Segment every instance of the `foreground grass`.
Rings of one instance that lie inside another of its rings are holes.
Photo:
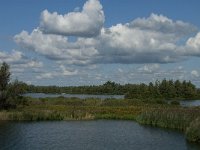
[[[200,107],[192,108],[185,108],[175,105],[166,104],[162,101],[158,101],[124,100],[117,100],[111,99],[107,100],[91,99],[82,100],[75,98],[65,98],[61,97],[59,98],[51,98],[33,99],[29,98],[26,106],[18,106],[17,109],[0,111],[0,120],[13,120],[20,121],[27,120],[31,121],[48,120],[80,120],[103,119],[114,119],[135,120],[141,124],[145,124],[160,127],[166,128],[177,129],[186,132],[186,138],[190,141],[196,142],[200,142]]]

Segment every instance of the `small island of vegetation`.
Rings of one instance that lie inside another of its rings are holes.
[[[135,85],[137,84],[130,84],[122,85],[109,81],[102,85],[96,86],[63,87],[51,86],[40,86],[28,85],[22,82],[15,80],[14,82],[10,82],[10,77],[9,64],[3,63],[0,67],[0,120],[8,121],[10,120],[21,121],[58,120],[80,120],[103,119],[115,119],[134,120],[141,124],[180,130],[184,132],[189,141],[200,143],[200,107],[183,107],[179,105],[179,99],[196,99],[200,98],[200,89],[196,88],[190,81],[179,81],[167,80],[157,81],[154,83]],[[24,97],[22,93],[31,93],[29,92],[38,93],[36,92],[47,93],[68,93],[72,94],[76,93],[83,94],[120,94],[125,95],[125,99],[118,100],[114,99],[109,99],[103,100],[99,99],[89,98],[83,100],[76,98],[66,98],[61,96],[56,98],[38,98]],[[177,100],[170,103],[166,100]]]

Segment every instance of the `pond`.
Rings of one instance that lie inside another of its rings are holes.
[[[91,98],[106,99],[114,98],[115,99],[124,99],[124,95],[98,95],[82,94],[64,94],[66,93],[60,94],[53,94],[37,93],[26,93],[28,94],[24,94],[24,96],[28,96],[34,98],[43,98],[50,97],[54,98],[52,97],[57,97],[62,96],[68,98],[74,97],[82,99]]]
[[[91,121],[57,121],[47,122],[49,121],[41,122],[0,122],[0,150],[38,150],[42,149],[45,150],[49,149],[56,150],[65,150],[63,149],[72,150],[200,150],[200,145],[193,144],[186,141],[183,133],[177,132],[175,131],[156,128],[146,126],[142,126],[132,121],[125,121],[103,120],[95,120]]]

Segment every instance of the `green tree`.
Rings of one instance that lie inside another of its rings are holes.
[[[10,76],[11,74],[9,68],[10,68],[8,64],[4,62],[3,63],[1,66],[0,71],[0,91],[6,90],[8,84],[10,80]]]
[[[7,104],[13,107],[17,107],[15,106],[21,104],[25,105],[26,103],[26,98],[21,95],[24,93],[25,93],[26,87],[27,85],[24,83],[17,80],[16,80],[8,85],[8,89],[7,91],[8,95],[9,95],[7,100]]]
[[[182,98],[183,97],[182,84],[179,80],[176,80],[174,84],[175,84],[176,94],[177,99],[178,98]]]
[[[7,90],[10,79],[10,75],[11,75],[9,68],[9,65],[7,63],[3,62],[0,68],[0,108],[4,108],[6,104],[6,101],[8,97]]]

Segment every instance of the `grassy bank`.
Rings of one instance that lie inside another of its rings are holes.
[[[184,108],[180,106],[171,104],[167,104],[164,102],[159,100],[153,101],[154,100],[143,101],[135,99],[136,100],[121,100],[107,99],[109,100],[91,99],[82,100],[75,98],[68,98],[60,97],[58,98],[47,98],[35,99],[29,98],[29,99],[25,106],[19,106],[15,109],[8,110],[4,110],[0,111],[0,120],[13,120],[17,121],[26,120],[32,121],[47,120],[80,120],[103,119],[115,119],[134,120],[142,124],[146,124],[159,127],[175,129],[181,130],[186,133],[186,138],[190,141],[196,142],[200,142],[200,118],[199,120],[200,112],[200,107],[192,108]]]
[[[184,108],[179,107],[175,108],[155,109],[150,109],[143,112],[139,115],[138,115],[136,120],[141,124],[144,124],[159,127],[173,129],[175,129],[183,131],[185,133],[186,137],[189,141],[196,142],[200,143],[200,108],[196,107],[192,108]]]
[[[0,111],[0,120],[33,120],[31,121],[38,120],[74,120],[95,119],[128,119],[135,120],[136,116],[141,113],[142,109],[146,106],[141,106],[141,102],[128,100],[108,100],[90,99],[82,100],[75,98],[65,98],[62,97],[58,98],[52,98],[32,99],[30,98],[26,106],[18,106],[17,109],[13,109],[5,111]]]

